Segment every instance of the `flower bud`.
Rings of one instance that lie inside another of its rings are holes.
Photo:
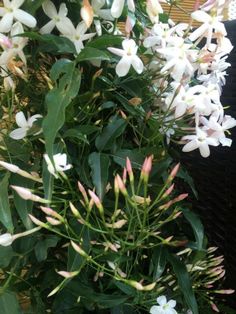
[[[3,246],[10,246],[14,240],[14,238],[10,233],[7,233],[0,235],[0,245]]]
[[[4,167],[6,169],[11,172],[15,173],[19,173],[18,172],[20,168],[19,167],[13,164],[8,163],[3,161],[0,161],[0,166]]]
[[[107,227],[114,229],[119,229],[123,227],[127,222],[127,220],[123,219],[120,220],[111,224],[107,223],[106,224]]]
[[[51,216],[61,221],[61,222],[65,222],[64,221],[63,217],[54,210],[50,209],[52,208],[46,207],[40,206],[42,207],[40,207],[43,212],[47,215]]]
[[[134,180],[134,177],[132,167],[132,165],[130,160],[127,156],[126,161],[126,167],[129,177],[131,184]]]
[[[63,277],[67,279],[75,277],[79,272],[77,271],[70,272],[66,271],[58,271],[57,273]]]
[[[93,191],[89,190],[88,191],[88,192],[91,198],[95,204],[99,211],[101,216],[103,217],[104,215],[104,211],[103,206],[99,198],[98,197]]]
[[[165,191],[167,192],[164,192],[163,196],[162,194],[162,199],[163,199],[170,195],[171,194],[173,190],[175,185],[173,184]]]
[[[86,204],[88,203],[88,198],[87,193],[85,189],[82,184],[78,181],[78,186],[79,190],[83,196]]]
[[[170,182],[174,179],[178,172],[180,167],[180,163],[178,163],[172,170],[167,180],[167,182]]]
[[[82,256],[88,259],[90,258],[86,252],[77,244],[75,242],[71,241],[71,244],[75,251],[78,253]]]
[[[20,197],[26,200],[30,200],[36,202],[44,203],[48,203],[51,201],[43,199],[40,197],[34,194],[28,189],[23,187],[15,186],[12,185],[11,187],[15,190]]]
[[[30,214],[28,214],[28,215],[34,224],[39,225],[37,226],[43,227],[47,229],[48,229],[48,228],[47,224],[44,223],[32,215]]]
[[[60,225],[62,222],[58,220],[51,217],[46,216],[48,217],[46,217],[47,223],[48,221],[51,225],[55,226]]]
[[[117,174],[116,177],[117,184],[119,189],[124,196],[127,196],[128,194],[128,192],[127,191],[124,183],[120,176]]]
[[[141,172],[141,178],[143,178],[145,182],[147,182],[151,171],[152,165],[153,156],[148,156],[150,157],[146,157],[143,164]]]
[[[83,0],[83,4],[81,8],[80,15],[81,13],[81,17],[85,23],[88,28],[90,27],[93,21],[93,18],[94,14],[93,9],[89,1],[87,0]]]

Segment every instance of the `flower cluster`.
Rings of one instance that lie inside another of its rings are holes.
[[[226,37],[226,31],[222,19],[223,10],[229,1],[208,1],[191,14],[191,18],[202,25],[193,30],[187,23],[176,24],[170,19],[165,23],[160,21],[159,16],[163,11],[160,2],[149,0],[146,4],[146,9],[150,22],[150,27],[144,35],[137,37],[132,31],[136,21],[131,18],[136,9],[134,1],[113,1],[111,8],[106,8],[104,0],[85,1],[81,7],[81,21],[74,25],[68,15],[68,8],[62,2],[58,10],[52,1],[45,0],[42,5],[43,12],[50,20],[38,30],[42,34],[50,34],[55,27],[60,35],[72,41],[78,54],[82,51],[85,42],[96,36],[101,36],[103,32],[122,34],[113,20],[121,16],[125,6],[129,13],[126,20],[125,30],[128,37],[123,40],[122,45],[123,49],[108,47],[109,52],[121,57],[116,66],[116,72],[119,77],[124,77],[129,73],[131,66],[139,75],[146,70],[159,73],[159,78],[154,81],[158,96],[156,98],[156,105],[162,109],[164,116],[163,120],[166,125],[164,129],[168,140],[177,133],[178,128],[172,129],[173,121],[181,121],[185,116],[190,116],[189,129],[192,133],[182,136],[183,151],[188,152],[198,148],[203,157],[208,157],[210,153],[209,146],[230,146],[232,141],[227,136],[228,130],[236,125],[235,119],[224,115],[224,110],[220,100],[222,86],[225,82],[226,69],[231,65],[225,61],[232,48],[230,41]],[[14,88],[15,85],[10,72],[25,79],[27,71],[26,60],[23,50],[27,43],[27,38],[16,36],[24,32],[23,25],[31,28],[36,26],[35,18],[20,8],[24,1],[5,1],[0,13],[2,17],[0,24],[0,43],[3,50],[0,58],[1,74],[4,78],[4,84],[6,88]],[[145,67],[139,55],[141,48],[147,51],[143,53],[150,57],[150,61]],[[89,32],[92,28],[96,31]]]

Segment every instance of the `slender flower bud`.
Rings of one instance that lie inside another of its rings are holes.
[[[74,216],[80,220],[80,221],[84,223],[84,220],[80,213],[70,201],[69,206],[70,204],[70,208]]]
[[[15,173],[19,175],[35,181],[42,183],[42,179],[32,175],[29,173],[21,169],[16,165],[12,164],[2,161],[0,161],[0,166],[4,167],[4,168],[13,173]]]
[[[83,196],[86,203],[87,205],[88,201],[89,203],[87,193],[85,189],[82,184],[78,181],[78,186],[79,190]]]
[[[79,272],[77,271],[70,272],[66,271],[58,271],[57,273],[63,277],[67,279],[75,277]]]
[[[62,222],[64,222],[64,218],[54,210],[50,209],[52,208],[46,207],[40,206],[42,207],[40,207],[43,212],[47,215],[51,216],[61,221]]]
[[[215,303],[211,302],[211,304],[212,310],[216,312],[220,312],[218,308]]]
[[[236,291],[232,289],[227,289],[225,290],[216,290],[213,292],[220,294],[228,294],[226,295],[231,294],[232,294]]]
[[[85,23],[88,28],[90,27],[93,21],[94,14],[93,9],[89,1],[87,0],[83,0],[83,4],[81,8],[80,15],[81,13],[81,17]]]
[[[127,220],[123,219],[120,220],[111,224],[107,223],[106,224],[107,227],[115,229],[119,229],[123,227],[127,222]]]
[[[119,188],[117,178],[116,176],[114,179],[114,191],[117,196],[119,193]]]
[[[123,176],[122,177],[124,184],[126,184],[127,178],[127,170],[125,167],[123,170]]]
[[[71,244],[75,251],[78,253],[82,256],[88,259],[89,258],[90,258],[88,254],[77,244],[75,242],[71,241]]]
[[[172,193],[173,190],[175,185],[173,183],[164,193],[162,196],[162,199],[166,198],[168,196]]]
[[[61,224],[62,222],[58,220],[51,217],[46,216],[47,223],[48,221],[51,225],[56,226]]]
[[[48,227],[46,223],[44,223],[32,215],[30,214],[28,214],[28,215],[34,224],[39,225],[37,226],[43,227],[47,229],[48,229]]]
[[[125,185],[120,176],[117,174],[116,177],[118,187],[121,192],[125,197],[126,195],[127,197],[128,193],[126,189]]]
[[[170,182],[174,179],[178,172],[180,167],[180,163],[178,163],[172,170],[167,180],[167,182]]]
[[[151,171],[152,166],[152,162],[153,156],[148,156],[150,157],[146,157],[142,167],[141,174],[141,178],[143,178],[145,182],[147,182]]]
[[[104,211],[103,206],[99,198],[98,197],[93,191],[89,190],[88,191],[88,192],[91,198],[94,202],[99,211],[101,216],[104,217]]]
[[[26,200],[30,200],[36,202],[44,203],[48,203],[51,201],[47,200],[46,200],[34,194],[28,189],[23,187],[15,186],[11,185],[11,186],[17,193],[20,197]]]
[[[126,161],[126,167],[129,177],[131,183],[135,182],[134,181],[134,177],[132,167],[132,165],[130,160],[127,156]]]
[[[135,289],[139,291],[143,291],[143,285],[140,283],[136,281],[132,280],[124,280],[125,283],[135,288]]]
[[[149,285],[143,286],[143,291],[150,291],[154,289],[156,285],[156,282],[150,284]]]

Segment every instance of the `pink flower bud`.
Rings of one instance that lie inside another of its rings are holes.
[[[178,172],[180,167],[180,163],[178,163],[172,170],[167,180],[168,181],[172,181],[174,179]]]
[[[127,170],[125,167],[123,170],[123,176],[122,177],[124,184],[126,184],[127,176]]]
[[[18,172],[20,168],[18,166],[2,161],[0,161],[0,166],[4,167],[6,169],[11,172],[16,173]]]
[[[88,254],[77,244],[75,242],[71,241],[71,244],[75,251],[81,255],[82,256],[86,258],[89,258]]]
[[[4,36],[4,37],[0,39],[0,44],[5,48],[11,49],[13,46],[12,42],[9,37]]]
[[[89,1],[87,0],[83,0],[83,5],[80,12],[81,16],[81,17],[85,23],[88,28],[90,27],[93,21],[93,18],[94,14],[93,9]]]
[[[116,178],[117,184],[119,189],[124,196],[127,196],[128,194],[124,183],[119,175],[117,173]]]
[[[130,182],[133,182],[134,181],[134,177],[132,167],[132,165],[130,160],[127,156],[126,161],[126,168],[129,176]]]
[[[228,294],[226,295],[231,294],[235,293],[235,290],[231,289],[228,289],[224,290],[218,290],[214,291],[215,293],[222,294]]]
[[[216,303],[215,305],[212,301],[211,306],[214,312],[215,311],[216,312],[220,312],[217,306],[216,307]]]
[[[98,197],[93,191],[89,190],[88,191],[88,192],[91,198],[95,204],[99,211],[102,216],[104,215],[104,211],[103,206],[99,198]]]
[[[83,196],[86,203],[87,205],[88,201],[88,197],[85,189],[82,184],[78,181],[78,186],[79,190]]]
[[[48,221],[51,225],[56,226],[61,224],[62,222],[58,220],[51,217],[46,216],[47,223]]]
[[[15,190],[20,197],[26,200],[30,200],[36,202],[44,203],[48,203],[51,201],[43,199],[38,196],[34,194],[28,189],[23,187],[15,186],[12,185],[11,187]]]
[[[30,214],[27,216],[29,216],[33,223],[41,227],[47,228],[48,230],[48,226],[44,223],[32,215]]]
[[[165,191],[167,192],[164,192],[163,196],[162,194],[162,199],[163,199],[170,195],[171,194],[173,190],[175,185],[173,184]]]
[[[50,209],[52,208],[46,207],[40,206],[42,207],[40,207],[43,212],[47,215],[51,216],[60,220],[60,221],[64,221],[63,217],[54,210]]]
[[[142,167],[141,173],[141,177],[146,181],[147,181],[151,171],[152,165],[153,156],[148,156],[150,157],[146,157]]]

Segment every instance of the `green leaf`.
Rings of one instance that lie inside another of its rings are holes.
[[[182,167],[181,167],[177,175],[177,177],[183,179],[190,187],[193,193],[196,198],[198,197],[198,193],[195,186],[193,179],[189,174],[187,170]]]
[[[43,171],[42,175],[43,181],[44,192],[44,196],[46,200],[51,200],[52,198],[53,189],[54,181],[54,177],[48,170],[46,161],[44,159],[43,164]]]
[[[87,42],[86,48],[89,47],[91,47],[99,49],[104,49],[111,46],[112,47],[117,46],[121,46],[123,39],[121,36],[108,35],[104,35],[99,37],[98,37],[92,40],[88,43]]]
[[[24,10],[28,13],[32,15],[35,15],[36,10],[41,7],[41,6],[44,1],[45,0],[40,0],[34,1],[30,0],[26,0],[23,5],[22,8]]]
[[[0,304],[1,314],[22,314],[17,298],[15,293],[6,291],[4,294],[0,295]]]
[[[186,208],[182,208],[181,211],[183,212],[184,216],[188,221],[192,227],[195,236],[196,242],[196,248],[199,250],[203,250],[204,248],[204,228],[199,217],[193,212]]]
[[[127,125],[127,122],[123,119],[116,116],[113,116],[109,122],[109,124],[104,128],[102,132],[96,139],[96,140],[95,144],[98,150],[101,151],[110,149],[113,145],[116,139],[117,138],[123,133]]]
[[[8,192],[9,180],[10,174],[11,173],[7,172],[4,177],[0,182],[0,220],[2,224],[6,227],[8,231],[12,233],[14,229],[11,213],[9,201]]]
[[[110,165],[110,160],[108,156],[108,155],[100,153],[95,152],[91,154],[90,153],[88,161],[92,172],[92,177],[93,183],[96,189],[96,192],[99,198],[102,199],[105,193],[106,186],[108,181],[108,172]]]
[[[152,262],[153,276],[153,281],[155,281],[161,276],[165,269],[166,265],[166,251],[165,247],[161,246],[156,248],[155,247],[152,258]]]
[[[132,164],[132,167],[136,169],[141,169],[143,161],[144,161],[144,156],[139,151],[134,149],[134,150],[123,149],[116,152],[113,156],[114,161],[122,167],[125,167],[126,163],[126,158],[128,157],[130,160]]]
[[[41,262],[45,260],[46,260],[47,256],[47,252],[49,248],[54,247],[56,246],[59,240],[59,237],[53,235],[49,235],[45,240],[38,241],[35,247],[35,254],[38,261]]]
[[[6,247],[2,246],[0,246],[0,267],[3,268],[7,268],[10,263],[13,256],[15,256],[15,254],[11,246]]]
[[[40,35],[39,33],[31,32],[24,32],[26,33],[20,35],[23,37],[27,37],[33,40],[37,40],[39,42],[38,46],[39,44],[38,50],[41,52],[49,52],[55,54],[60,54],[64,53],[77,54],[75,47],[72,41],[65,37],[57,36],[52,34],[48,34]]]
[[[71,102],[73,98],[77,95],[80,87],[81,75],[78,69],[76,68],[75,63],[70,61],[66,59],[61,59],[54,64],[51,71],[51,78],[54,82],[58,81],[55,87],[47,94],[46,99],[46,103],[48,111],[47,115],[43,122],[43,131],[45,138],[45,142],[46,150],[48,154],[50,159],[52,159],[53,153],[53,145],[59,130],[60,130],[63,125],[65,121],[65,112],[67,107]]]
[[[77,58],[76,59],[77,62],[88,61],[94,60],[105,61],[109,61],[110,59],[110,58],[109,54],[105,52],[95,48],[89,47],[85,47],[79,54]]]
[[[178,280],[178,284],[180,289],[182,292],[187,305],[192,310],[193,314],[198,314],[199,312],[197,303],[192,286],[189,274],[186,267],[182,261],[177,256],[170,253],[168,253],[167,256],[168,261],[172,264],[173,269]]]
[[[88,142],[86,135],[82,133],[77,129],[70,129],[68,130],[64,133],[63,138],[74,138],[80,141],[81,142],[88,144],[89,144],[89,140]]]

